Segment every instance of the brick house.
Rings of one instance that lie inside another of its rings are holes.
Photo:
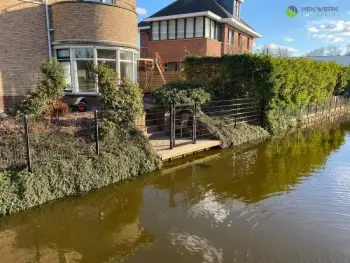
[[[126,77],[136,82],[137,60],[136,62],[138,52],[136,0],[4,0],[0,0],[0,110],[12,107],[14,103],[23,98],[27,91],[36,87],[40,74],[40,63],[51,56],[56,58],[61,62],[67,73],[66,80],[66,96],[83,96],[92,100],[96,98],[98,88],[92,70],[94,65],[105,63],[119,72],[122,78]]]
[[[256,31],[240,18],[240,10],[243,0],[177,0],[138,24],[140,35],[141,57],[154,57],[155,53],[159,53],[168,71],[178,71],[180,68],[180,63],[186,54],[190,53],[205,56],[221,56],[225,54],[247,53],[252,51],[254,39],[261,37]]]

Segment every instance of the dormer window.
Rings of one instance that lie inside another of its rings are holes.
[[[240,8],[241,2],[238,0],[234,0],[234,15],[239,18],[240,16]]]

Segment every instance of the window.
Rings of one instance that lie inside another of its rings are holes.
[[[210,38],[210,22],[211,24],[210,20],[211,21],[210,19],[206,17],[205,20],[205,36],[206,38]]]
[[[228,43],[232,45],[234,44],[234,31],[231,29],[229,29],[228,32]]]
[[[251,42],[251,38],[247,37],[247,49],[249,50],[251,45],[250,42]]]
[[[94,63],[93,48],[78,48],[74,49],[75,56],[74,63],[74,67],[75,77],[74,75],[76,90],[80,92],[96,92],[96,83],[94,71]]]
[[[162,40],[166,40],[168,38],[167,25],[168,25],[167,21],[161,21],[160,30],[160,39]]]
[[[216,40],[220,40],[220,35],[221,31],[220,24],[218,23],[214,23],[216,24],[215,33],[215,38]]]
[[[183,39],[185,36],[185,19],[178,19],[177,22],[177,39]]]
[[[66,81],[66,85],[65,92],[75,92],[96,93],[98,88],[96,76],[94,70],[97,64],[104,64],[118,72],[121,79],[128,79],[131,81],[136,82],[137,67],[137,59],[136,52],[132,50],[121,49],[117,48],[87,47],[77,47],[73,48],[57,49],[56,54],[58,60],[67,72]]]
[[[152,40],[159,40],[159,22],[153,22],[152,25]]]
[[[186,38],[193,38],[194,36],[194,18],[187,18],[186,21]]]
[[[120,51],[120,79],[125,80],[123,79],[133,80],[133,53],[125,51]]]
[[[204,18],[202,17],[196,17],[195,20],[195,37],[203,37],[204,25],[204,20],[203,22]]]
[[[240,32],[238,35],[238,46],[241,47],[242,47],[242,35]]]
[[[65,92],[72,92],[72,83],[71,72],[70,53],[70,49],[58,49],[56,53],[57,57],[57,59],[61,64],[65,72]]]
[[[241,4],[239,0],[235,0],[234,5],[234,15],[239,18],[240,16],[240,6]]]
[[[167,20],[158,22],[152,22],[151,27],[152,36],[152,40],[166,40],[181,39],[200,38],[204,37],[219,40],[220,42],[221,36],[221,24],[207,17],[191,17],[193,18]]]
[[[169,39],[175,39],[176,37],[176,20],[169,20]]]
[[[180,62],[168,62],[170,63],[166,63],[165,66],[165,71],[169,72],[180,71],[182,70],[182,67]]]

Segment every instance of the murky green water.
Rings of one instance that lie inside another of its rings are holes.
[[[283,139],[269,141],[252,148],[209,152],[198,156],[207,160],[179,169],[169,166],[163,172],[141,177],[119,186],[115,185],[83,196],[65,199],[13,216],[0,219],[0,263],[43,262],[136,262],[165,262],[169,263],[226,262],[350,262],[350,124],[331,124],[303,133],[294,134]],[[177,161],[184,166],[185,162]]]

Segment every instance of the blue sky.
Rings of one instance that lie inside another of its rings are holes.
[[[315,48],[333,45],[338,45],[344,49],[350,42],[350,0],[272,0],[268,1],[260,0],[245,0],[242,6],[241,13],[241,17],[254,28],[257,32],[261,34],[262,38],[255,41],[255,48],[259,48],[265,45],[288,47],[292,54],[296,56],[301,55]],[[137,4],[139,12],[139,20],[149,16],[175,0],[137,0]],[[333,12],[329,13],[321,12],[317,13],[311,12],[310,13],[304,12],[302,16],[301,8],[306,6],[329,7],[338,7],[339,12]],[[292,5],[296,6],[300,11],[295,18],[291,18],[286,15],[286,11],[287,7]],[[332,16],[325,16],[325,14],[332,14]]]

